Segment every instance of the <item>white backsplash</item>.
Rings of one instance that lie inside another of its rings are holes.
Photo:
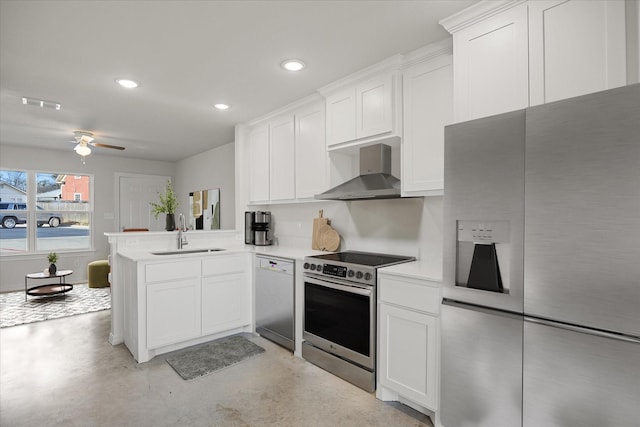
[[[420,259],[437,257],[442,260],[442,197],[427,197],[423,198],[411,198],[355,201],[330,201],[285,205],[272,205],[266,208],[272,212],[273,224],[273,234],[279,246],[298,246],[311,248],[311,238],[313,218],[317,218],[319,209],[323,209],[325,218],[329,218],[331,226],[342,236],[340,250],[357,250],[415,256]]]

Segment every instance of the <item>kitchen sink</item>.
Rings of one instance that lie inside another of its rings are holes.
[[[179,250],[167,251],[151,252],[151,254],[156,255],[169,255],[186,254],[190,254],[205,253],[223,251],[226,249],[218,248],[206,248],[204,249]]]

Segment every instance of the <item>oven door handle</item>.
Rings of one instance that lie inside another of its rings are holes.
[[[368,288],[362,288],[354,286],[344,285],[332,282],[324,281],[306,277],[305,282],[338,290],[344,291],[350,293],[366,296],[372,296],[372,289]]]

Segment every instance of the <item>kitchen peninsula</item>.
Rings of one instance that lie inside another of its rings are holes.
[[[241,332],[253,332],[253,253],[261,253],[299,260],[305,256],[322,252],[309,249],[286,248],[277,246],[262,247],[246,246],[240,231],[191,231],[185,234],[189,245],[181,251],[176,250],[177,232],[145,232],[105,233],[110,242],[110,278],[112,294],[111,329],[109,340],[112,345],[124,343],[138,362],[145,362],[160,354]],[[296,301],[296,324],[302,325],[301,305]],[[301,333],[296,338],[296,354],[300,354]],[[296,293],[297,298],[302,298],[302,291]]]

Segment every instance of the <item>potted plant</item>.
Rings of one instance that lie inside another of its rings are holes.
[[[175,222],[175,213],[178,203],[171,181],[167,181],[167,185],[164,194],[158,192],[159,199],[159,203],[151,202],[152,212],[157,220],[157,218],[160,213],[166,213],[166,225],[165,229],[168,231],[172,231],[176,229]]]
[[[50,264],[48,270],[50,275],[55,275],[57,270],[56,263],[58,259],[58,255],[54,252],[50,252],[47,256],[48,261]]]

